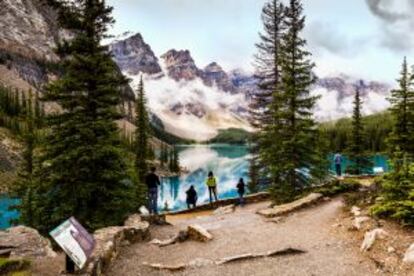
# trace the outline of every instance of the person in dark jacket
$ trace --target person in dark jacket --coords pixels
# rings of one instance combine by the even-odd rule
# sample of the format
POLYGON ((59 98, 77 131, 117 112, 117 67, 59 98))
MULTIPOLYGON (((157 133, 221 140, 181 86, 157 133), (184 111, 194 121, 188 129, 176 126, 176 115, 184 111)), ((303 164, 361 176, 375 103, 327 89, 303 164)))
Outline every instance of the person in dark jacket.
POLYGON ((237 185, 237 191, 239 195, 239 205, 242 206, 244 205, 244 201, 245 185, 243 177, 242 179, 241 177, 237 185))
POLYGON ((145 180, 148 190, 148 196, 149 202, 148 204, 149 208, 149 212, 152 214, 157 214, 158 212, 157 208, 158 190, 158 186, 160 185, 160 181, 159 177, 155 173, 156 169, 157 168, 153 167, 150 169, 150 173, 147 174, 145 180))
POLYGON ((186 191, 187 197, 186 201, 187 203, 188 209, 190 209, 192 205, 194 209, 196 206, 197 198, 197 194, 196 190, 195 190, 193 185, 186 191))

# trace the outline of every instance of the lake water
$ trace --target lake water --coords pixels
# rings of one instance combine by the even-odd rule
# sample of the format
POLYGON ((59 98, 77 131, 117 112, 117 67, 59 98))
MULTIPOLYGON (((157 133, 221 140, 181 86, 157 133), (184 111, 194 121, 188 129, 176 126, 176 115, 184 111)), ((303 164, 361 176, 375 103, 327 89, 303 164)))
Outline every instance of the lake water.
POLYGON ((19 213, 15 210, 9 210, 9 206, 10 207, 19 203, 19 200, 15 199, 11 199, 4 196, 0 196, 0 229, 4 229, 10 226, 10 221, 18 218, 19 217, 19 213))
MULTIPOLYGON (((189 171, 179 177, 167 178, 163 178, 159 193, 158 201, 159 209, 163 211, 166 201, 170 210, 181 210, 187 208, 186 203, 186 195, 185 191, 193 184, 198 194, 198 205, 209 201, 208 189, 205 184, 206 177, 209 171, 213 171, 217 179, 218 185, 218 195, 219 199, 223 199, 237 197, 236 185, 240 177, 244 177, 246 184, 248 181, 249 151, 247 146, 217 144, 215 145, 195 145, 181 146, 177 147, 179 154, 181 166, 185 167, 189 171)), ((7 210, 11 206, 19 202, 6 197, 0 197, 0 230, 10 226, 9 220, 18 218, 18 212, 7 210)), ((382 167, 386 173, 388 170, 387 158, 382 155, 376 155, 373 157, 374 167, 382 167)), ((349 161, 345 156, 342 168, 344 171, 349 164, 349 161)), ((332 172, 334 172, 333 156, 329 156, 332 163, 332 172)))
POLYGON ((239 145, 198 145, 178 146, 180 165, 189 171, 179 177, 167 178, 162 179, 158 201, 159 207, 163 210, 166 202, 170 210, 178 210, 187 208, 185 191, 193 184, 198 194, 198 199, 197 204, 201 204, 209 201, 209 195, 205 182, 209 171, 213 171, 217 180, 217 189, 219 199, 231 198, 237 196, 236 184, 242 176, 247 184, 248 180, 248 168, 249 164, 248 159, 249 155, 248 146, 239 145))

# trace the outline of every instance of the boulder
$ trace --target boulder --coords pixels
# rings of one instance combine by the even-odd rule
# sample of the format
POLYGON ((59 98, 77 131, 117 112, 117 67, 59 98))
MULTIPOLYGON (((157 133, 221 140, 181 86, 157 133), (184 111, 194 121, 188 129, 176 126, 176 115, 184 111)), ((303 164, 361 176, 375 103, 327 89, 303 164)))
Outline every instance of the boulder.
POLYGON ((376 239, 384 239, 388 234, 386 231, 380 228, 378 228, 373 230, 365 233, 363 242, 360 249, 361 249, 362 252, 370 250, 374 243, 375 243, 376 239))
POLYGON ((141 242, 150 238, 149 223, 141 220, 140 215, 132 215, 125 221, 124 226, 118 226, 108 227, 96 230, 93 235, 96 242, 96 245, 87 265, 82 271, 87 275, 93 275, 100 276, 105 270, 117 256, 121 247, 125 242, 132 243, 141 242))
POLYGON ((231 205, 229 205, 217 208, 213 213, 215 215, 222 215, 232 213, 235 211, 235 205, 233 204, 231 205))
POLYGON ((198 241, 205 242, 209 241, 213 239, 213 237, 207 230, 202 227, 198 225, 192 225, 188 226, 188 235, 190 239, 198 241))
POLYGON ((271 217, 275 217, 283 215, 310 205, 315 203, 324 197, 322 196, 324 195, 317 193, 312 193, 307 196, 298 200, 286 204, 275 206, 272 208, 263 209, 258 211, 257 213, 264 216, 269 218, 271 217))
POLYGON ((0 248, 9 251, 7 254, 11 257, 29 257, 33 258, 40 257, 48 257, 52 258, 56 257, 56 253, 53 250, 50 241, 39 234, 37 230, 24 226, 16 226, 8 229, 4 231, 0 231, 0 248))
POLYGON ((406 263, 413 264, 414 262, 414 242, 407 250, 404 255, 403 262, 406 263))

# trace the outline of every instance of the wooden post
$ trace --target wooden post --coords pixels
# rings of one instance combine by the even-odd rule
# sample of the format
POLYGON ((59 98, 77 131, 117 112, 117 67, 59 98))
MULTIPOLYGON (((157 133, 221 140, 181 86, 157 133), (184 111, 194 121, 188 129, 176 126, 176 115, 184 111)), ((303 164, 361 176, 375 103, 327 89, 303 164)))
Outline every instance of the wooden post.
POLYGON ((67 254, 66 255, 66 265, 65 269, 66 273, 73 274, 75 273, 75 264, 67 254))

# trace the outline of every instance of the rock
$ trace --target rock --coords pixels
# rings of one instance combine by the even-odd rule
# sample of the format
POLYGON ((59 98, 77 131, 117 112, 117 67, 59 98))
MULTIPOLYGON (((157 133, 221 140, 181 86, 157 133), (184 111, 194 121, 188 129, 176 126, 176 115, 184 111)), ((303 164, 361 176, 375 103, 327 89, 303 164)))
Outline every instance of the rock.
POLYGON ((384 239, 388 234, 386 231, 380 228, 378 228, 371 231, 369 231, 365 233, 363 242, 361 246, 360 250, 364 252, 364 251, 368 251, 372 247, 375 242, 377 238, 380 239, 384 239))
POLYGON ((125 220, 124 225, 127 226, 132 226, 137 225, 142 222, 141 216, 138 214, 135 214, 131 215, 125 220))
POLYGON ((269 218, 271 217, 275 217, 283 215, 299 209, 310 205, 318 201, 322 198, 323 198, 323 195, 318 193, 312 193, 307 196, 298 200, 291 202, 291 203, 275 206, 273 208, 269 208, 261 210, 260 209, 257 213, 264 216, 269 218))
POLYGON ((150 214, 152 215, 142 215, 141 218, 142 220, 147 222, 151 225, 171 225, 166 221, 166 217, 164 214, 160 215, 161 214, 154 215, 150 214))
POLYGON ((185 264, 169 265, 165 265, 157 263, 150 263, 144 262, 143 265, 158 270, 167 270, 173 272, 177 271, 181 271, 187 268, 185 264))
POLYGON ((356 206, 352 206, 351 210, 350 212, 356 217, 361 215, 361 210, 360 208, 356 206))
POLYGON ((187 265, 192 268, 197 268, 204 267, 210 265, 215 264, 215 262, 211 260, 202 258, 198 258, 193 260, 187 265))
POLYGON ((96 242, 96 245, 87 265, 83 270, 87 275, 101 275, 105 270, 117 256, 121 247, 128 243, 134 243, 146 240, 150 238, 149 223, 141 220, 139 215, 134 214, 127 218, 125 222, 125 226, 120 226, 108 227, 96 230, 93 235, 96 242))
POLYGON ((414 242, 407 250, 404 255, 403 262, 406 263, 410 263, 410 264, 414 263, 414 242))
POLYGON ((4 231, 0 231, 0 248, 4 250, 10 250, 8 254, 12 257, 48 257, 53 258, 57 256, 53 250, 50 241, 39 234, 37 230, 24 226, 16 226, 8 229, 4 231))
POLYGON ((370 219, 370 218, 366 216, 361 216, 363 217, 355 217, 354 221, 353 222, 353 227, 358 230, 360 230, 362 226, 363 223, 369 221, 370 219))
POLYGON ((390 246, 387 248, 387 252, 390 253, 394 253, 396 251, 394 247, 390 246))
POLYGON ((202 227, 198 225, 192 225, 188 226, 188 235, 190 239, 198 241, 205 242, 209 241, 213 239, 213 237, 207 230, 202 227))
POLYGON ((233 204, 231 205, 229 205, 222 207, 217 208, 213 213, 215 215, 222 215, 232 213, 235 211, 235 205, 233 204))
POLYGON ((139 209, 141 215, 146 215, 144 216, 149 215, 150 215, 150 214, 148 210, 145 206, 141 206, 139 209))
POLYGON ((289 247, 287 248, 281 249, 258 254, 250 253, 243 254, 224 258, 216 262, 217 265, 221 265, 225 264, 239 261, 243 261, 252 259, 268 257, 277 257, 289 255, 293 255, 302 254, 306 253, 306 251, 299 249, 289 247))

